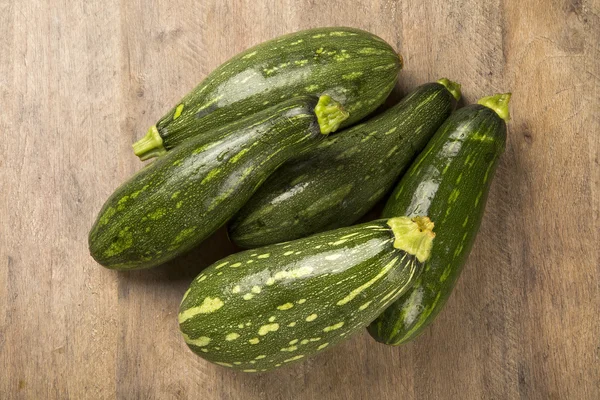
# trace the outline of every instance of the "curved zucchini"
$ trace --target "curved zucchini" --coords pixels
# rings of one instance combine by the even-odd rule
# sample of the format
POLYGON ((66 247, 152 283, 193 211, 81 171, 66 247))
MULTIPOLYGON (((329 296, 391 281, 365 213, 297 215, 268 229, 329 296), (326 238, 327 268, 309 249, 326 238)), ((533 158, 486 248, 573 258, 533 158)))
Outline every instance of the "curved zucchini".
POLYGON ((454 113, 438 131, 428 146, 411 167, 387 202, 383 215, 387 217, 398 215, 418 216, 427 215, 436 220, 436 239, 429 259, 425 265, 425 270, 412 288, 387 309, 369 328, 369 332, 376 340, 387 344, 398 345, 409 341, 417 336, 431 323, 447 301, 470 251, 475 237, 479 228, 490 186, 498 160, 505 148, 509 94, 482 98, 478 104, 467 106, 454 113))
POLYGON ((421 270, 422 264, 428 257, 434 235, 432 231, 433 223, 426 217, 413 218, 399 217, 326 232, 295 241, 268 246, 260 249, 234 254, 210 266, 195 279, 183 297, 178 318, 183 337, 190 348, 201 357, 220 365, 250 372, 267 371, 327 349, 363 328, 409 287, 421 270))
POLYGON ((314 233, 350 225, 371 209, 382 196, 389 191, 399 175, 418 152, 422 150, 438 128, 451 113, 460 97, 460 85, 442 78, 438 83, 428 83, 417 88, 398 104, 375 118, 327 139, 317 147, 288 162, 268 179, 234 218, 229 225, 229 236, 239 247, 250 248, 300 238, 314 233))
POLYGON ((382 104, 395 85, 398 72, 402 66, 401 59, 387 43, 373 34, 357 29, 341 27, 331 27, 306 30, 282 36, 255 46, 239 54, 223 64, 214 71, 151 128, 146 136, 134 145, 134 151, 142 160, 160 155, 191 137, 252 114, 294 96, 327 94, 339 101, 351 115, 342 126, 353 124, 369 114, 382 104))
POLYGON ((198 244, 221 226, 246 202, 256 189, 276 168, 293 155, 314 145, 330 131, 335 130, 348 114, 338 104, 327 96, 318 99, 311 97, 294 98, 240 121, 191 140, 145 168, 115 191, 103 207, 89 235, 90 252, 98 262, 108 268, 125 270, 152 267, 169 260, 198 244))

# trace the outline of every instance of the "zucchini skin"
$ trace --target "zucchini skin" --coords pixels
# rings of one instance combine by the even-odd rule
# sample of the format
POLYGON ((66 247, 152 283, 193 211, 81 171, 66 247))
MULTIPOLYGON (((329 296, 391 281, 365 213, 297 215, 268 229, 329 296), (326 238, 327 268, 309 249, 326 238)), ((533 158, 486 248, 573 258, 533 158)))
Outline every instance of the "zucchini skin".
POLYGON ((372 208, 391 188, 405 168, 422 149, 454 109, 456 105, 456 99, 443 84, 433 82, 425 84, 414 90, 398 104, 375 118, 330 137, 301 156, 289 161, 270 177, 228 225, 230 239, 240 247, 251 248, 304 237, 314 233, 351 225, 372 208))
POLYGON ((369 334, 379 342, 398 346, 417 337, 435 318, 447 301, 465 263, 479 228, 491 182, 500 156, 504 152, 506 139, 506 122, 489 108, 476 104, 467 106, 455 112, 443 125, 403 178, 388 201, 383 212, 383 216, 405 215, 410 216, 427 215, 436 222, 436 237, 429 260, 425 264, 425 270, 412 288, 389 307, 368 328, 369 334))
POLYGON ((402 62, 396 53, 385 41, 370 33, 353 28, 333 27, 306 30, 282 36, 255 46, 237 55, 220 66, 210 74, 191 92, 184 97, 175 107, 159 120, 156 126, 163 141, 164 148, 168 150, 194 136, 260 111, 293 96, 327 94, 337 99, 352 116, 342 124, 348 126, 360 120, 382 104, 395 85, 402 62))
POLYGON ((107 268, 124 270, 153 267, 171 259, 195 246, 224 224, 249 198, 260 184, 280 165, 290 157, 316 143, 327 135, 322 134, 314 110, 318 100, 310 95, 286 101, 238 122, 193 139, 146 167, 117 189, 104 205, 89 235, 89 248, 94 259, 107 268))
POLYGON ((249 372, 268 371, 327 349, 363 328, 409 287, 421 270, 422 263, 415 256, 394 247, 394 233, 387 220, 380 220, 323 233, 302 239, 233 254, 210 266, 193 281, 182 301, 178 318, 181 331, 190 349, 203 358, 220 365, 249 372))

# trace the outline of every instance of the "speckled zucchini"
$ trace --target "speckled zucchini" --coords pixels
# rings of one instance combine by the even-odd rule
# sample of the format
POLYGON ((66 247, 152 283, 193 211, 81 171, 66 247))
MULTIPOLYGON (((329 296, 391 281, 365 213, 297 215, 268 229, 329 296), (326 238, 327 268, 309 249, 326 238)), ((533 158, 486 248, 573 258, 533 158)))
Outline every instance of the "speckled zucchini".
POLYGON ((252 114, 294 96, 327 94, 341 102, 350 115, 342 126, 353 124, 369 114, 384 102, 396 83, 398 71, 402 68, 401 59, 387 43, 373 34, 357 29, 341 27, 332 27, 306 30, 290 34, 262 43, 239 54, 223 64, 214 71, 149 130, 147 135, 134 145, 134 151, 142 160, 160 155, 191 137, 252 114))
POLYGON ((378 341, 393 345, 405 343, 419 335, 434 319, 444 306, 453 288, 470 251, 475 237, 479 228, 491 182, 499 159, 505 148, 509 93, 481 99, 478 104, 465 107, 454 113, 441 128, 401 181, 386 205, 383 215, 389 217, 400 215, 429 215, 436 223, 436 237, 429 260, 425 263, 425 270, 412 288, 387 309, 369 328, 370 334, 378 341))
POLYGON ((300 238, 314 233, 351 225, 372 208, 377 201, 391 189, 397 178, 414 157, 424 148, 428 141, 453 110, 460 95, 460 85, 442 78, 436 83, 428 83, 417 88, 398 104, 375 118, 328 138, 316 148, 309 150, 306 154, 291 160, 271 176, 234 218, 229 225, 229 236, 239 247, 250 248, 300 238))
POLYGON ((293 155, 316 144, 330 131, 334 131, 347 116, 338 103, 327 96, 319 98, 306 96, 292 99, 233 124, 192 139, 142 170, 130 180, 117 189, 104 205, 90 233, 89 239, 90 253, 100 264, 113 269, 131 269, 152 267, 171 259, 198 244, 222 225, 245 203, 258 187, 276 168, 293 155))
POLYGON ((326 232, 298 240, 234 254, 210 266, 193 281, 182 301, 178 318, 183 337, 190 348, 201 357, 220 365, 250 372, 267 371, 290 363, 329 348, 363 328, 410 286, 421 271, 422 263, 428 258, 434 235, 432 231, 433 223, 426 217, 413 218, 399 217, 326 232))

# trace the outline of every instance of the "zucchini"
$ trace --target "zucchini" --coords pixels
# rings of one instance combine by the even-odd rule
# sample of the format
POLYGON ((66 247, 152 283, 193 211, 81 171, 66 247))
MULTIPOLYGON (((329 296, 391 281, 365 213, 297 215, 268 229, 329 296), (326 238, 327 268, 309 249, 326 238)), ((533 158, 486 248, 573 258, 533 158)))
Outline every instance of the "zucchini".
POLYGON ((479 104, 467 106, 454 113, 439 130, 422 154, 418 158, 401 181, 388 201, 383 213, 385 217, 400 215, 416 216, 427 215, 436 220, 436 239, 429 259, 425 265, 425 270, 412 288, 387 309, 368 329, 371 335, 378 341, 393 345, 405 343, 416 337, 431 323, 447 301, 470 251, 481 221, 489 189, 499 158, 504 151, 506 138, 506 122, 509 118, 508 109, 509 93, 480 99, 479 104))
POLYGON ((433 223, 426 217, 415 218, 399 217, 326 232, 295 241, 268 246, 231 255, 212 265, 195 278, 183 298, 178 316, 181 332, 190 349, 202 357, 217 364, 250 372, 267 371, 290 363, 329 348, 363 328, 409 287, 421 270, 422 264, 428 257, 434 235, 432 231, 433 223))
POLYGON ((195 246, 215 231, 238 211, 260 185, 276 168, 293 155, 315 144, 330 131, 334 131, 347 116, 338 103, 327 96, 321 96, 317 105, 317 98, 304 96, 286 101, 240 121, 191 140, 145 168, 116 190, 103 207, 90 233, 89 244, 91 254, 98 262, 108 268, 125 270, 152 267, 169 260, 195 246))
POLYGON ((336 135, 329 137, 316 148, 310 149, 306 154, 289 161, 270 177, 233 219, 229 225, 229 236, 239 247, 250 248, 300 238, 314 233, 351 225, 375 205, 382 196, 391 189, 397 178, 414 157, 424 148, 430 138, 453 110, 460 95, 460 85, 442 78, 438 83, 428 83, 417 88, 398 104, 384 113, 362 124, 336 135))
POLYGON ((341 126, 353 124, 368 115, 384 102, 396 83, 398 71, 402 68, 402 60, 387 43, 373 34, 357 29, 341 27, 331 27, 306 30, 282 36, 255 46, 239 54, 223 64, 209 75, 151 128, 146 136, 134 144, 134 152, 143 160, 160 155, 191 137, 252 114, 294 96, 327 94, 339 100, 351 116, 341 126))

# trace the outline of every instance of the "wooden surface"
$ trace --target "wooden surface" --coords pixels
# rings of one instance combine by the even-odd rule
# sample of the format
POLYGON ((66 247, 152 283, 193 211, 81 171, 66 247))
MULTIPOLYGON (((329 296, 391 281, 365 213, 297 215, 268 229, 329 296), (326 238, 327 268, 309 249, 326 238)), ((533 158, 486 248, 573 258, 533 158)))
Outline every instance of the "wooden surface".
POLYGON ((462 399, 600 399, 600 0, 410 1, 377 0, 345 1, 282 0, 275 2, 252 0, 112 0, 96 1, 36 0, 22 1, 0 0, 0 399, 10 399, 462 399), (222 231, 188 256, 155 270, 121 274, 101 268, 88 256, 87 233, 101 205, 115 187, 143 165, 131 153, 131 143, 214 68, 242 49, 277 35, 304 28, 328 25, 346 25, 367 29, 386 39, 402 53, 405 63, 398 89, 399 93, 444 76, 462 82, 466 103, 494 92, 513 91, 508 145, 494 182, 482 227, 467 266, 445 310, 425 334, 412 343, 396 349, 377 344, 365 333, 307 362, 262 375, 246 375, 208 364, 188 351, 177 329, 176 312, 183 292, 201 268, 232 251, 222 231))

